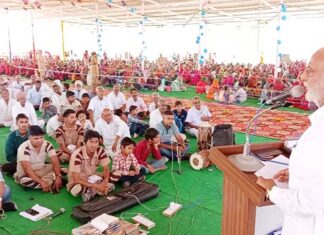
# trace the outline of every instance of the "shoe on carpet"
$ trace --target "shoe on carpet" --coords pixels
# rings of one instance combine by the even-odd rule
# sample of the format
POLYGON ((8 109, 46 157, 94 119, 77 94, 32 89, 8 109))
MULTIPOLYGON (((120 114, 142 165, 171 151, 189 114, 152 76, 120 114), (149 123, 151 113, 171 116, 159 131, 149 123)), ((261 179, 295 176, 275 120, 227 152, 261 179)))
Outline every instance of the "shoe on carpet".
POLYGON ((115 185, 112 183, 108 183, 108 192, 114 191, 115 189, 115 185))
POLYGON ((138 181, 144 182, 146 178, 144 174, 143 177, 142 175, 139 179, 138 177, 138 181))
POLYGON ((10 211, 17 211, 17 205, 13 202, 6 202, 2 204, 2 209, 7 212, 10 211))
POLYGON ((74 196, 77 196, 81 194, 83 189, 82 185, 80 184, 76 184, 70 189, 70 193, 74 196))
POLYGON ((130 186, 130 182, 128 181, 124 181, 126 182, 123 182, 122 186, 124 189, 130 186))

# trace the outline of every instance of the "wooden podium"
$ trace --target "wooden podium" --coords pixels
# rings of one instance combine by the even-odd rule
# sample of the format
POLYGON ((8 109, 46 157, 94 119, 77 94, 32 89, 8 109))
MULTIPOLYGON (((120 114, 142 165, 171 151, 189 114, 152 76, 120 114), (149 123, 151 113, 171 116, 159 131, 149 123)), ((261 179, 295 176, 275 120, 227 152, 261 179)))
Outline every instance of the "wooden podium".
MULTIPOLYGON (((233 145, 235 146, 214 147, 209 150, 209 160, 219 168, 224 173, 223 192, 223 202, 222 225, 222 235, 254 235, 255 231, 256 209, 257 206, 264 206, 271 205, 271 203, 265 200, 266 192, 261 187, 256 184, 257 178, 253 173, 245 173, 238 169, 227 157, 229 155, 242 153, 243 149, 243 145, 233 145)), ((251 151, 255 150, 272 149, 280 149, 286 156, 290 155, 282 149, 284 147, 283 142, 275 142, 273 143, 252 144, 251 151)))

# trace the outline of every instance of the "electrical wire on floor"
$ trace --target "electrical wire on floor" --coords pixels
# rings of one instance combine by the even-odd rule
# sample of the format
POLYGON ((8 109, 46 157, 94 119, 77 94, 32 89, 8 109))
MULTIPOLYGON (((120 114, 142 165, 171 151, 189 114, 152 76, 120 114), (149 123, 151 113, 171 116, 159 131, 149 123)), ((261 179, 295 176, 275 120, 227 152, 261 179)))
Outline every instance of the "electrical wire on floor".
POLYGON ((33 230, 32 231, 27 234, 29 235, 38 235, 42 234, 53 235, 69 235, 69 233, 57 231, 52 231, 47 229, 51 224, 51 220, 49 218, 45 218, 44 217, 43 222, 47 223, 44 225, 39 227, 41 228, 33 230))
POLYGON ((34 230, 30 233, 28 234, 31 235, 44 235, 42 234, 51 235, 69 235, 69 233, 56 231, 44 230, 34 230))
MULTIPOLYGON (((175 180, 174 173, 174 152, 171 148, 171 174, 173 181, 174 186, 176 191, 176 196, 175 201, 177 204, 179 195, 179 190, 175 180)), ((179 150, 179 146, 180 145, 176 144, 176 152, 177 156, 175 157, 180 158, 181 158, 180 152, 179 150)), ((171 142, 171 146, 172 148, 172 144, 171 142)), ((179 160, 178 161, 179 163, 179 160)))
POLYGON ((204 200, 199 206, 196 211, 195 211, 193 216, 192 217, 191 224, 189 228, 186 232, 182 233, 185 235, 189 233, 188 232, 191 230, 194 223, 195 218, 198 213, 198 212, 205 202, 204 200))
MULTIPOLYGON (((6 219, 7 217, 7 215, 6 215, 4 210, 2 209, 0 209, 0 221, 6 219)), ((0 230, 3 230, 9 234, 12 234, 11 231, 3 226, 0 226, 0 230)))
POLYGON ((146 206, 141 202, 140 201, 137 196, 136 196, 132 194, 126 194, 126 195, 134 197, 140 205, 144 207, 146 209, 150 211, 156 211, 161 209, 165 209, 169 207, 168 206, 164 207, 159 207, 155 209, 152 209, 146 206))
MULTIPOLYGON (((175 201, 177 204, 179 195, 179 190, 176 183, 174 175, 174 152, 171 148, 171 174, 173 181, 176 192, 176 196, 175 201)), ((171 223, 174 218, 175 218, 177 214, 170 219, 168 223, 169 227, 168 235, 172 234, 171 233, 172 227, 171 223)), ((180 154, 179 147, 180 146, 176 144, 176 148, 177 158, 181 158, 182 156, 180 154)), ((178 159, 178 163, 180 161, 182 161, 178 159)), ((172 144, 171 145, 172 147, 172 144)))
MULTIPOLYGON (((12 234, 11 230, 10 230, 3 226, 0 226, 0 230, 2 230, 6 232, 8 234, 12 234)), ((1 232, 1 234, 2 234, 2 233, 1 232)))

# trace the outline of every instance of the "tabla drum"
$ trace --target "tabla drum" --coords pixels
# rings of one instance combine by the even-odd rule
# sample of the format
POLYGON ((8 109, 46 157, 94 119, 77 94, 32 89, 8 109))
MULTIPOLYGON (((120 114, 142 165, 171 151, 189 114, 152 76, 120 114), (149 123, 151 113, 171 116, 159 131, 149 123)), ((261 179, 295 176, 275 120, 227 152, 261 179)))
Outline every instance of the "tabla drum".
POLYGON ((212 144, 212 135, 213 129, 211 125, 207 122, 202 122, 198 129, 198 140, 197 138, 198 151, 204 150, 210 148, 212 144))
POLYGON ((208 152, 206 151, 200 151, 202 152, 192 154, 190 158, 190 164, 192 168, 196 170, 200 170, 206 168, 211 165, 208 156, 208 152))

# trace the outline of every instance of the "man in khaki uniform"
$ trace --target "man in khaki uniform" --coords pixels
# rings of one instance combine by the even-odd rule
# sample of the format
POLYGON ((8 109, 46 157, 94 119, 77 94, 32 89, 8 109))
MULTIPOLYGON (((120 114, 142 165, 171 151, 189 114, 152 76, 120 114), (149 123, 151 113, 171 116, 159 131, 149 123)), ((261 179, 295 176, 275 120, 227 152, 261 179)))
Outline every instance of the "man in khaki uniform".
POLYGON ((99 133, 92 130, 88 130, 85 135, 84 139, 85 145, 81 147, 74 151, 71 157, 69 165, 68 180, 67 189, 75 196, 81 195, 84 202, 90 200, 97 194, 106 194, 110 191, 114 189, 113 185, 108 182, 110 173, 108 165, 109 165, 110 161, 105 152, 104 148, 99 146, 99 140, 101 137, 99 133), (103 167, 103 174, 101 173, 100 175, 96 172, 99 165, 103 167))
POLYGON ((83 145, 84 133, 83 129, 80 125, 76 124, 77 119, 75 110, 67 109, 63 114, 64 121, 62 125, 57 129, 55 134, 55 138, 57 142, 60 146, 57 155, 61 162, 68 162, 70 159, 72 152, 83 145))
POLYGON ((45 140, 44 139, 44 131, 38 126, 34 125, 29 127, 29 139, 25 142, 18 148, 17 159, 17 171, 14 176, 16 182, 21 185, 25 187, 37 189, 41 189, 45 192, 57 192, 62 187, 62 183, 60 171, 60 165, 55 151, 51 143, 45 140), (52 163, 47 165, 45 162, 47 155, 52 163))

